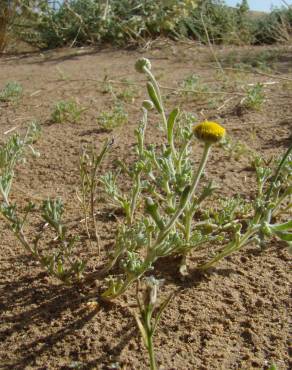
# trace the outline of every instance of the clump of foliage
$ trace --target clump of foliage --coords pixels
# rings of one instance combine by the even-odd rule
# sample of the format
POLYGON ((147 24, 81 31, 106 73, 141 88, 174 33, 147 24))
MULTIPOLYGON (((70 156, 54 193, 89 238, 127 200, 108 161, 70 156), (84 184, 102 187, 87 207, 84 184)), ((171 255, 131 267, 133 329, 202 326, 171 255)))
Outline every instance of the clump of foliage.
POLYGON ((252 44, 282 42, 290 39, 292 25, 291 9, 274 9, 271 14, 254 17, 250 15, 247 0, 242 0, 236 8, 228 7, 223 0, 162 0, 158 2, 153 0, 144 1, 136 0, 114 0, 110 1, 86 0, 77 0, 63 1, 55 10, 46 0, 23 0, 18 2, 17 15, 14 25, 14 30, 20 38, 38 47, 53 48, 66 45, 75 46, 90 44, 110 43, 119 45, 144 43, 146 39, 153 38, 161 35, 173 38, 190 37, 207 44, 209 38, 212 43, 252 44))
POLYGON ((21 98, 23 90, 22 85, 17 82, 13 81, 9 82, 8 82, 5 86, 0 92, 0 101, 5 102, 16 102, 21 98))
POLYGON ((70 43, 75 45, 92 44, 103 42, 111 42, 117 44, 123 44, 130 41, 136 42, 146 37, 152 37, 163 34, 175 34, 179 22, 197 5, 195 0, 182 1, 178 0, 172 1, 164 0, 159 3, 153 0, 142 2, 138 0, 107 1, 87 0, 73 0, 64 2, 54 11, 47 1, 27 0, 23 6, 22 11, 23 17, 19 17, 19 35, 27 41, 42 47, 55 47, 70 43))
POLYGON ((186 23, 189 29, 189 35, 192 35, 206 44, 209 38, 213 44, 228 44, 232 43, 239 44, 252 42, 252 29, 248 14, 249 10, 247 2, 243 0, 239 6, 235 9, 226 6, 225 2, 221 0, 208 0, 204 1, 200 1, 198 7, 192 11, 191 17, 186 20, 186 23))
POLYGON ((277 9, 272 10, 272 12, 265 15, 259 18, 254 23, 254 44, 263 44, 284 43, 288 42, 291 38, 292 28, 292 7, 277 9))
POLYGON ((260 110, 265 100, 265 96, 264 92, 263 85, 259 83, 258 83, 248 89, 246 94, 246 98, 245 96, 242 101, 242 105, 248 109, 256 110, 260 110))
POLYGON ((209 88, 208 85, 204 84, 201 80, 199 76, 195 74, 191 74, 191 75, 186 77, 182 82, 181 85, 181 89, 182 89, 180 93, 181 95, 193 98, 195 100, 204 100, 206 97, 205 93, 209 92, 209 88))
MULTIPOLYGON (((123 210, 123 216, 117 228, 116 237, 108 259, 99 276, 107 276, 107 288, 101 296, 105 299, 113 299, 123 293, 149 271, 155 272, 154 268, 156 260, 169 256, 181 256, 179 270, 182 275, 188 275, 188 255, 199 251, 203 256, 197 267, 200 271, 210 268, 226 257, 252 243, 264 249, 272 237, 276 237, 288 243, 292 242, 292 222, 285 218, 291 209, 292 181, 292 144, 281 157, 269 162, 251 152, 252 164, 256 174, 257 190, 252 200, 235 197, 221 198, 218 189, 205 172, 210 153, 225 137, 225 130, 220 124, 210 121, 198 123, 175 108, 166 113, 162 94, 149 59, 142 58, 137 61, 135 69, 146 77, 149 100, 142 101, 142 117, 136 128, 135 160, 131 165, 120 161, 118 170, 98 176, 101 162, 111 146, 111 141, 106 142, 98 154, 95 150, 83 152, 80 158, 81 187, 79 194, 85 219, 91 219, 94 233, 88 231, 87 236, 90 241, 93 237, 98 241, 95 219, 96 193, 103 192, 108 204, 123 210), (149 115, 154 110, 164 137, 163 145, 146 144, 146 139, 149 115), (194 165, 193 146, 200 155, 199 163, 194 165), (125 177, 129 186, 125 188, 125 177), (211 245, 213 254, 208 253, 211 245), (120 184, 121 173, 124 180, 120 184)), ((78 232, 69 229, 64 221, 64 208, 61 199, 48 199, 39 206, 32 203, 21 209, 10 200, 15 168, 25 153, 26 148, 32 146, 35 130, 30 129, 23 139, 18 135, 13 136, 0 147, 0 193, 2 197, 0 213, 18 240, 50 274, 67 283, 72 283, 83 278, 87 281, 86 261, 79 258, 75 252, 78 242, 78 232), (25 228, 31 212, 39 214, 44 226, 35 234, 25 235, 25 228), (51 246, 46 253, 39 245, 43 244, 51 246)))
POLYGON ((113 109, 106 111, 102 112, 97 119, 99 126, 105 130, 113 130, 113 129, 121 126, 127 123, 128 119, 128 115, 125 111, 123 105, 120 103, 116 103, 113 109))
POLYGON ((72 123, 76 123, 80 121, 81 115, 86 109, 80 106, 76 101, 71 100, 69 101, 63 101, 57 102, 55 106, 51 115, 51 122, 54 123, 62 123, 67 122, 72 123))

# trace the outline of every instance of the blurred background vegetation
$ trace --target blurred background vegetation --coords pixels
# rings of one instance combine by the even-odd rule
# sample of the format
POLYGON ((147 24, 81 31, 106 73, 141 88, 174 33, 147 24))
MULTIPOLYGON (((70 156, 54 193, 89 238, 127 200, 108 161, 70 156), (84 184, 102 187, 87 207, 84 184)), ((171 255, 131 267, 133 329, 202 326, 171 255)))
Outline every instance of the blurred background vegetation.
POLYGON ((250 12, 247 0, 239 0, 238 6, 234 8, 229 7, 221 0, 101 0, 75 0, 55 1, 33 0, 0 0, 0 51, 4 51, 11 42, 21 41, 39 48, 53 48, 65 46, 97 45, 107 43, 119 46, 131 45, 138 46, 160 36, 176 39, 188 38, 196 40, 202 43, 248 45, 282 43, 290 42, 292 31, 292 8, 286 7, 275 9, 269 13, 250 12))

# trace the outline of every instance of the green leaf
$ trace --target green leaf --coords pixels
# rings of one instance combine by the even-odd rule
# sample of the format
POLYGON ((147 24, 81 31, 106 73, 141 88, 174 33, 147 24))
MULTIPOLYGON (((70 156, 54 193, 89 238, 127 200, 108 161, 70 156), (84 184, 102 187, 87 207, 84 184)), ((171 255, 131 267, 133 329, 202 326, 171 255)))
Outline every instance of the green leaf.
POLYGON ((278 370, 277 366, 274 364, 272 364, 269 368, 268 370, 278 370))
POLYGON ((173 131, 174 125, 176 121, 177 117, 179 113, 179 109, 177 108, 175 108, 170 114, 168 118, 167 125, 167 129, 168 141, 171 141, 171 139, 173 135, 173 131))
POLYGON ((275 233, 280 239, 288 242, 292 242, 292 233, 285 232, 281 232, 277 231, 275 233))
POLYGON ((281 224, 278 224, 270 225, 270 227, 272 230, 273 231, 282 231, 291 230, 292 228, 292 220, 281 224))
POLYGON ((137 325, 139 329, 145 345, 147 349, 148 343, 148 337, 145 329, 139 317, 135 314, 135 318, 137 323, 137 325))

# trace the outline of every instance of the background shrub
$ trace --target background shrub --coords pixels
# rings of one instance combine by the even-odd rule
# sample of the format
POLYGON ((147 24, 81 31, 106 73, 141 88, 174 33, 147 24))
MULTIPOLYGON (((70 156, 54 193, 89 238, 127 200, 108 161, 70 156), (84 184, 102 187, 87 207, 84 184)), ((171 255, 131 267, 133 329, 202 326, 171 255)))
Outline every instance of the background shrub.
MULTIPOLYGON (((247 0, 242 0, 240 4, 235 8, 228 7, 223 0, 162 0, 158 2, 154 0, 69 0, 62 2, 59 6, 54 8, 48 1, 40 0, 20 0, 15 2, 17 11, 13 29, 18 38, 40 48, 51 48, 65 46, 95 45, 103 43, 109 43, 121 46, 128 44, 136 45, 159 36, 174 38, 188 37, 206 43, 209 37, 212 43, 223 44, 256 44, 282 42, 286 42, 290 39, 292 23, 292 8, 276 9, 268 14, 259 14, 255 15, 249 11, 247 0)), ((0 13, 0 29, 7 30, 0 13)), ((0 0, 5 3, 12 3, 6 0, 0 0)))

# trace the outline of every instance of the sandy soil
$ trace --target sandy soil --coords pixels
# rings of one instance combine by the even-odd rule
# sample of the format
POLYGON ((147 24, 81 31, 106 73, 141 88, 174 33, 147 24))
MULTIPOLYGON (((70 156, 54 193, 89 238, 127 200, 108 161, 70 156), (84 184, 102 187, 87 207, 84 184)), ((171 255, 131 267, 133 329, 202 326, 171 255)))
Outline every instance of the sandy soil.
MULTIPOLYGON (((21 204, 32 198, 37 202, 50 196, 61 196, 65 202, 68 222, 79 217, 79 206, 75 195, 78 184, 78 156, 82 145, 93 142, 98 148, 107 137, 115 137, 115 143, 112 152, 105 162, 104 169, 112 168, 113 159, 122 159, 129 163, 133 162, 134 156, 129 154, 135 140, 133 132, 140 117, 139 104, 146 96, 143 79, 132 67, 138 56, 149 56, 162 85, 175 88, 186 77, 193 73, 198 74, 211 91, 219 90, 225 82, 225 92, 242 91, 241 86, 256 82, 269 83, 265 86, 266 100, 261 111, 241 110, 238 105, 243 96, 218 94, 182 97, 166 91, 169 110, 175 103, 200 117, 216 119, 224 125, 232 138, 243 142, 266 157, 282 153, 291 141, 292 119, 291 101, 292 95, 292 50, 287 47, 274 51, 278 57, 273 62, 274 70, 263 75, 227 70, 224 82, 207 49, 188 43, 177 44, 161 42, 154 44, 150 50, 129 51, 82 49, 64 50, 5 57, 0 58, 0 88, 8 81, 14 80, 23 84, 24 96, 18 104, 0 103, 0 142, 6 139, 8 130, 15 129, 22 133, 32 119, 39 120, 43 134, 35 146, 42 156, 38 159, 28 158, 27 163, 19 166, 12 199, 21 204), (97 118, 102 111, 108 110, 114 105, 111 95, 105 92, 104 78, 120 81, 126 78, 136 84, 134 100, 124 104, 129 116, 129 123, 108 133, 100 128, 97 118), (79 123, 50 124, 50 116, 54 105, 58 100, 75 99, 86 108, 79 123), (280 72, 281 79, 269 76, 280 72)), ((160 369, 174 370, 197 369, 266 369, 274 361, 281 370, 292 368, 288 351, 290 274, 289 269, 289 256, 284 245, 273 240, 267 250, 260 252, 252 246, 220 263, 215 269, 204 275, 198 275, 195 270, 196 256, 191 257, 191 275, 185 282, 178 278, 176 259, 163 260, 157 265, 156 276, 165 279, 161 297, 176 289, 176 293, 162 319, 155 340, 160 369)), ((99 303, 96 309, 88 309, 86 294, 93 290, 62 286, 48 276, 26 253, 1 220, 0 225, 1 326, 0 333, 0 369, 147 369, 148 360, 134 320, 135 303, 134 289, 110 304, 99 303)), ((222 149, 215 148, 208 164, 208 175, 217 180, 222 195, 239 194, 249 197, 253 195, 255 182, 246 157, 232 158, 222 149)), ((113 240, 116 224, 105 204, 101 204, 98 221, 103 251, 109 248, 113 240)), ((96 251, 85 242, 80 253, 90 258, 89 269, 98 270, 103 263, 105 256, 98 257, 96 251)), ((155 124, 157 117, 153 114, 147 141, 157 143, 162 140, 155 124)), ((228 62, 228 55, 238 50, 222 49, 217 53, 233 68, 235 61, 228 62)), ((260 48, 242 48, 237 52, 244 56, 264 51, 260 48)), ((124 90, 124 84, 113 84, 115 89, 124 90)), ((194 160, 199 157, 194 150, 194 160)))

